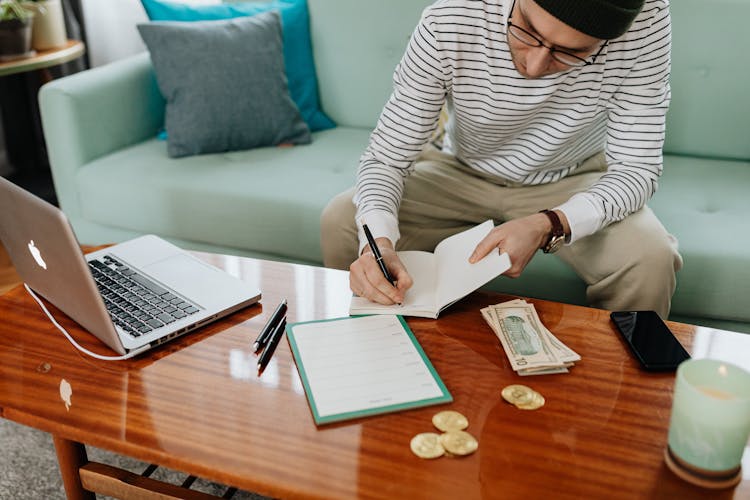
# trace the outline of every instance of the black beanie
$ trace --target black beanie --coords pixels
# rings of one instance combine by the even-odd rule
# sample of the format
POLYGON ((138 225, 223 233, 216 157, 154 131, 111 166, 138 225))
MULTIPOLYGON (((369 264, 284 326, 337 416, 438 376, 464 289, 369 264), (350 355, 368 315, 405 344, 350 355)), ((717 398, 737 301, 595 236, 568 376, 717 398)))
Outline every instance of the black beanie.
POLYGON ((552 15, 569 26, 590 36, 601 39, 615 39, 626 32, 642 8, 645 0, 534 0, 538 5, 552 15))

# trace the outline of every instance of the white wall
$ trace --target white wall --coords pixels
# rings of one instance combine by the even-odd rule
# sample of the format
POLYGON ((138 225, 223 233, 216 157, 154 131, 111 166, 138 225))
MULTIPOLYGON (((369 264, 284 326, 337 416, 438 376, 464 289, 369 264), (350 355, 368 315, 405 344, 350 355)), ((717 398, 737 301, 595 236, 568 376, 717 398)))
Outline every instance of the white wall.
POLYGON ((137 23, 148 21, 146 14, 139 0, 82 0, 88 44, 87 49, 91 66, 99 66, 146 50, 136 28, 137 23))
MULTIPOLYGON (((92 67, 101 65, 147 50, 137 30, 136 24, 149 21, 140 0, 82 0, 88 43, 87 49, 92 67)), ((174 0, 179 2, 193 4, 219 4, 222 0, 174 0)))

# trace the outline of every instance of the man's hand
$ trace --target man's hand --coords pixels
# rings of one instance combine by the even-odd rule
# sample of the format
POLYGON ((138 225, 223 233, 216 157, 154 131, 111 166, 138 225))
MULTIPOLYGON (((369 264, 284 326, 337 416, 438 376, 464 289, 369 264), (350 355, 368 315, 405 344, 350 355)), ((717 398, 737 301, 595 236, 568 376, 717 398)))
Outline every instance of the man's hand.
POLYGON ((386 238, 377 238, 376 242, 389 273, 396 283, 395 287, 388 282, 369 248, 365 247, 361 255, 350 267, 350 288, 356 295, 367 298, 371 301, 386 305, 399 304, 403 302, 406 291, 411 287, 413 282, 405 267, 398 257, 390 240, 386 238))
MULTIPOLYGON (((476 247, 469 260, 470 264, 480 260, 491 251, 496 250, 508 253, 512 265, 510 269, 503 274, 514 279, 519 277, 538 249, 546 243, 551 230, 551 223, 548 217, 542 213, 537 213, 517 219, 511 220, 495 227, 476 247)), ((560 218, 567 233, 569 230, 567 220, 562 212, 556 211, 560 218)))

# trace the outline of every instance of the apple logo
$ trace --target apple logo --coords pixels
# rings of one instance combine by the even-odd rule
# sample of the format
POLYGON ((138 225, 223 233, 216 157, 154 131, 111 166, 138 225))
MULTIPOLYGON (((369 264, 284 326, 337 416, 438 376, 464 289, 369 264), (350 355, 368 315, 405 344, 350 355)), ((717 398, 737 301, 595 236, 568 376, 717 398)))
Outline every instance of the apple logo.
POLYGON ((46 270, 47 268, 46 262, 43 259, 40 250, 34 245, 34 241, 31 239, 28 245, 28 248, 32 256, 38 265, 46 270))

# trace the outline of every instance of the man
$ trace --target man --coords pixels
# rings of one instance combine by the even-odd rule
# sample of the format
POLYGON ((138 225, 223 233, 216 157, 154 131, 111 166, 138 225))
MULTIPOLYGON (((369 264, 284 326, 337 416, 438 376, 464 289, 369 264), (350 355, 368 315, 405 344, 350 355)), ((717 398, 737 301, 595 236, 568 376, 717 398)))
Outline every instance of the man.
POLYGON ((517 278, 539 248, 567 262, 587 284, 587 297, 592 306, 613 310, 653 309, 666 318, 675 285, 675 274, 682 264, 676 242, 645 204, 655 191, 661 172, 665 117, 670 97, 670 20, 667 0, 441 0, 426 9, 394 74, 394 89, 361 159, 356 188, 333 198, 322 215, 322 246, 326 266, 350 269, 350 284, 354 293, 383 304, 400 303, 413 281, 393 248, 432 250, 440 240, 490 218, 500 222, 469 256, 473 263, 492 251, 508 252, 513 266, 505 275, 517 278), (372 230, 396 287, 388 283, 372 256, 360 226, 363 222, 372 230), (445 102, 449 116, 442 151, 427 145, 445 102))

